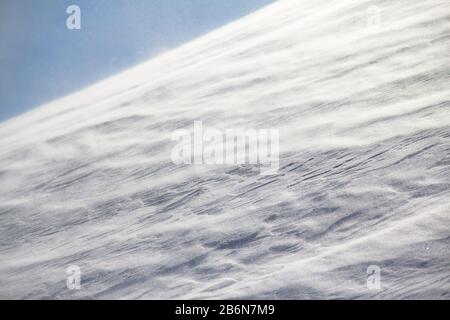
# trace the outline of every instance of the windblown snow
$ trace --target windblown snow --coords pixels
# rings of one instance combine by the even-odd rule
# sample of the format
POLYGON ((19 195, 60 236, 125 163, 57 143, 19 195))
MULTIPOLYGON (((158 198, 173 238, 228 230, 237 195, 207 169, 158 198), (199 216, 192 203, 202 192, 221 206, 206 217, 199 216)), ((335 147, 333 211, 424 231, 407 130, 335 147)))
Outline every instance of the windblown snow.
POLYGON ((417 298, 450 299, 450 2, 446 0, 409 1, 325 0, 282 0, 179 48, 82 91, 0 124, 0 297, 8 299, 104 299, 210 299, 249 298, 300 299, 417 298), (198 120, 210 128, 280 129, 280 167, 277 175, 263 176, 255 165, 175 165, 170 159, 173 130, 190 127, 198 120), (81 269, 81 290, 68 290, 66 268, 74 265, 81 269), (368 287, 368 266, 380 267, 380 289, 368 287), (379 8, 379 23, 370 24, 370 9, 379 8))

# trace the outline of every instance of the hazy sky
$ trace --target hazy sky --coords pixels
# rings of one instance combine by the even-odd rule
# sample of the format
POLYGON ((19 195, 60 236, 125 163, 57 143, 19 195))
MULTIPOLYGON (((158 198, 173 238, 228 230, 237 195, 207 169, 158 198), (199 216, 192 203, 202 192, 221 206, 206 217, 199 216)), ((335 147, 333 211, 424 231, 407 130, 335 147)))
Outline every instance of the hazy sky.
POLYGON ((44 103, 78 90, 106 77, 190 40, 253 11, 276 0, 38 0, 0 0, 0 122, 44 103), (66 8, 73 4, 81 8, 81 30, 68 30, 66 26, 67 15, 66 8))

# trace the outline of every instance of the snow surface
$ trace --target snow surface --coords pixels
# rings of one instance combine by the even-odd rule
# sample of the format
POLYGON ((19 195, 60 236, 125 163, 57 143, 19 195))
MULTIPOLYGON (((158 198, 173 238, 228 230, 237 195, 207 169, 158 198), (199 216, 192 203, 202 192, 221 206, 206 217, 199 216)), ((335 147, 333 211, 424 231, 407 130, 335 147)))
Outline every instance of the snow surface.
POLYGON ((282 0, 179 48, 82 91, 0 124, 0 298, 110 298, 114 299, 271 298, 303 299, 316 298, 450 298, 450 1, 282 0), (213 128, 280 129, 280 174, 263 177, 256 166, 174 165, 169 156, 175 143, 169 139, 174 129, 191 128, 196 119, 213 128), (77 264, 81 269, 81 291, 66 288, 66 267, 77 264), (371 290, 366 286, 367 266, 378 265, 381 269, 381 290, 371 290), (367 25, 367 9, 376 4, 380 9, 381 26, 367 25))

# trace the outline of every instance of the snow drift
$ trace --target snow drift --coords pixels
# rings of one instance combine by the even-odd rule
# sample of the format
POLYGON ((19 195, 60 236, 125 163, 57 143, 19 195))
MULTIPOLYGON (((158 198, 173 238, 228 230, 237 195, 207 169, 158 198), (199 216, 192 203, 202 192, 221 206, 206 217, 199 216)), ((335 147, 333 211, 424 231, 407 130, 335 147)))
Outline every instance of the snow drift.
POLYGON ((450 295, 450 217, 450 60, 450 3, 444 0, 410 1, 306 1, 280 1, 179 48, 82 91, 49 104, 0 125, 0 298, 123 298, 127 299, 218 298, 421 298, 448 299, 450 295), (175 165, 170 161, 171 131, 190 127, 197 119, 214 128, 276 128, 280 130, 280 169, 276 176, 262 176, 254 166, 213 166, 175 165), (81 291, 66 288, 66 269, 73 264, 81 268, 81 291), (381 289, 372 291, 367 285, 367 266, 375 265, 381 269, 381 289), (367 9, 375 5, 379 10, 379 23, 370 25, 367 9))

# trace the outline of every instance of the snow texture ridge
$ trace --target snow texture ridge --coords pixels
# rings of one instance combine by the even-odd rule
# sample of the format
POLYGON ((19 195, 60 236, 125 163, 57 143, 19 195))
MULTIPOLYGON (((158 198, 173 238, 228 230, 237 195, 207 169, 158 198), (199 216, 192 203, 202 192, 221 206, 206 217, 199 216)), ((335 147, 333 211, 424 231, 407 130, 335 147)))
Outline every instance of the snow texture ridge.
POLYGON ((293 299, 328 298, 417 298, 450 299, 450 2, 446 0, 408 1, 327 0, 305 1, 286 0, 278 2, 166 54, 77 93, 0 124, 0 298, 106 298, 111 299, 276 298, 293 299), (213 128, 278 128, 280 132, 280 167, 278 176, 260 176, 258 167, 246 166, 210 166, 176 165, 171 162, 171 132, 180 128, 190 128, 196 119, 213 128), (81 290, 66 289, 66 267, 77 264, 81 269, 81 290), (381 267, 381 290, 368 290, 366 268, 372 264, 381 267), (381 10, 379 26, 367 26, 367 9, 375 5, 381 10))

